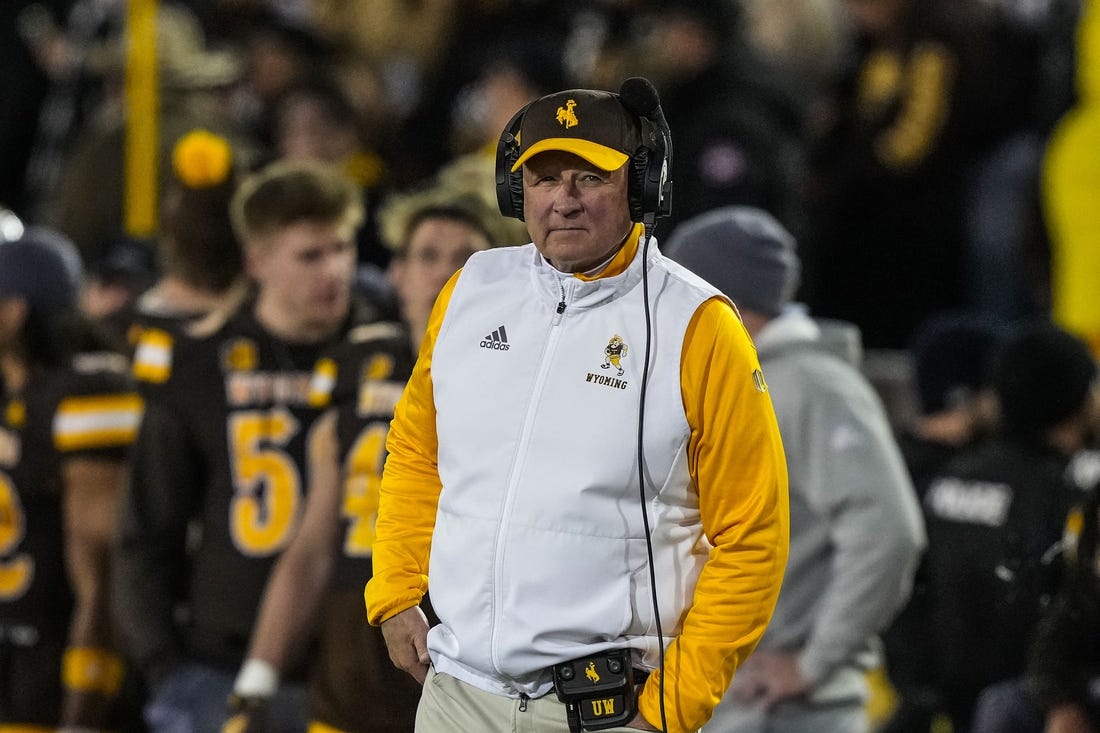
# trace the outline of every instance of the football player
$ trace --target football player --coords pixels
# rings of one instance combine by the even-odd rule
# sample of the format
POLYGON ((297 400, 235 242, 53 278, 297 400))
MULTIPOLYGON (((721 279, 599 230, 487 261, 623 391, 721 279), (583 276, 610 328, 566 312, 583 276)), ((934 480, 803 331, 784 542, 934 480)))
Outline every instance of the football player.
MULTIPOLYGON (((310 480, 305 447, 322 408, 309 400, 312 369, 322 354, 376 317, 372 308, 351 296, 356 259, 355 235, 364 215, 357 187, 336 170, 305 162, 277 162, 245 179, 234 194, 230 212, 252 287, 202 320, 176 341, 157 376, 163 383, 151 393, 135 448, 133 472, 123 500, 120 557, 116 579, 116 607, 126 651, 141 670, 151 693, 144 715, 151 730, 213 731, 220 728, 236 671, 242 663, 268 572, 297 532, 310 480)), ((285 685, 272 703, 278 730, 300 730, 305 726, 303 686, 285 685)), ((302 678, 301 670, 289 670, 290 679, 302 678)))
POLYGON ((116 523, 117 489, 141 415, 141 401, 129 377, 126 357, 104 349, 105 342, 78 313, 77 301, 81 280, 80 258, 73 244, 56 231, 32 227, 0 242, 0 513, 0 730, 102 729, 118 723, 117 701, 125 673, 110 632, 106 581, 116 523))
POLYGON ((386 440, 394 407, 414 364, 416 349, 438 291, 473 252, 489 248, 495 242, 487 218, 499 216, 476 202, 442 192, 429 191, 405 197, 398 208, 390 207, 389 216, 400 216, 389 275, 399 297, 404 324, 379 323, 360 329, 318 363, 313 380, 315 400, 332 405, 318 424, 310 450, 312 483, 300 531, 274 570, 265 595, 246 662, 238 676, 227 733, 241 729, 254 733, 269 729, 268 704, 282 674, 300 653, 314 623, 319 624, 318 643, 310 673, 310 715, 319 732, 404 733, 412 731, 421 688, 413 679, 392 664, 380 630, 366 623, 362 588, 371 575, 371 554, 386 440))

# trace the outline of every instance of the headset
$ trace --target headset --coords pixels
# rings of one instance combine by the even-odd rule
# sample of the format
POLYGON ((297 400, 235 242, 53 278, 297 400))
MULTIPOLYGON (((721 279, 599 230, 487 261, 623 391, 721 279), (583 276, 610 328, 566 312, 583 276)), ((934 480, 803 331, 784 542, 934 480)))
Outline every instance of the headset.
MULTIPOLYGON (((656 91, 651 82, 641 77, 632 77, 623 82, 617 95, 620 103, 640 122, 642 142, 629 160, 628 199, 631 221, 644 223, 649 235, 657 217, 669 216, 671 210, 671 182, 669 175, 672 154, 671 137, 656 91)), ((517 112, 506 126, 498 142, 496 158, 496 190, 498 205, 503 216, 524 220, 522 170, 512 172, 512 168, 520 153, 518 136, 530 103, 517 112)))

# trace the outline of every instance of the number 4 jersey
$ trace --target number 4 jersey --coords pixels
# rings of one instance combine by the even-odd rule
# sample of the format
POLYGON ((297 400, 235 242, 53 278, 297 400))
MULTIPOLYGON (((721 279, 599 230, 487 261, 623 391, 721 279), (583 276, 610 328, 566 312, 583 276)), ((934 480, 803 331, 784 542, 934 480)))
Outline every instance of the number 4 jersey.
POLYGON ((421 689, 413 678, 392 664, 380 629, 367 624, 362 591, 371 574, 371 557, 379 499, 378 491, 386 456, 386 440, 396 403, 411 372, 414 360, 407 331, 395 324, 380 323, 358 329, 317 364, 314 383, 316 389, 336 411, 336 435, 343 479, 340 503, 341 522, 332 547, 336 560, 332 585, 320 612, 317 648, 310 671, 311 717, 329 728, 354 733, 399 733, 412 730, 421 689))

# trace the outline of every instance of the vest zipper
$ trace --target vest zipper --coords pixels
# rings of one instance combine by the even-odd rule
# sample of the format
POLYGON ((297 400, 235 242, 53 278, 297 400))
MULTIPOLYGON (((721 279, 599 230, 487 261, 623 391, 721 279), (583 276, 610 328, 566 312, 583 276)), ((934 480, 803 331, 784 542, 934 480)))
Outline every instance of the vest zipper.
MULTIPOLYGON (((567 306, 566 299, 566 294, 563 280, 559 278, 558 283, 561 296, 560 302, 557 305, 555 315, 553 319, 552 325, 557 326, 560 324, 563 314, 567 306)), ((570 290, 572 291, 572 286, 570 290)))
MULTIPOLYGON (((560 333, 555 327, 559 325, 562 317, 560 311, 565 308, 566 294, 563 282, 558 280, 562 296, 559 313, 553 317, 553 321, 543 348, 543 358, 539 360, 539 366, 519 438, 516 453, 509 471, 507 488, 504 503, 499 512, 500 519, 493 551, 493 572, 494 586, 499 589, 502 585, 503 564, 501 558, 517 492, 517 474, 529 447, 533 423, 547 378, 560 333)), ((497 645, 500 632, 501 599, 499 590, 494 590, 489 625, 489 650, 490 662, 497 673, 502 674, 497 645)))

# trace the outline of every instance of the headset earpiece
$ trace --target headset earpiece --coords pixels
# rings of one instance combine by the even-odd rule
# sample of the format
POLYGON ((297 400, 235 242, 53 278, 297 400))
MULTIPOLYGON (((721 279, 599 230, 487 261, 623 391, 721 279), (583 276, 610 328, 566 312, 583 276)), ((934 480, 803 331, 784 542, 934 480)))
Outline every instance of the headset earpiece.
POLYGON ((633 220, 643 222, 649 235, 657 217, 668 216, 671 212, 672 183, 669 179, 673 155, 671 135, 657 91, 651 82, 642 77, 632 77, 625 80, 620 87, 619 98, 624 108, 636 116, 641 124, 641 143, 635 157, 634 169, 639 172, 640 179, 637 183, 637 201, 630 202, 633 220), (637 159, 643 149, 647 151, 644 163, 637 159), (640 211, 641 217, 634 216, 640 211))
POLYGON ((630 218, 634 222, 641 222, 646 212, 656 210, 648 206, 652 201, 652 193, 646 190, 647 174, 651 158, 649 149, 641 146, 630 159, 630 167, 628 183, 628 198, 630 218))
POLYGON ((524 220, 522 169, 513 173, 512 168, 519 155, 519 143, 517 139, 524 115, 530 105, 528 104, 516 113, 506 126, 498 142, 495 179, 498 205, 502 216, 524 220))
POLYGON ((641 117, 643 143, 634 154, 631 163, 632 172, 629 191, 631 220, 637 222, 646 221, 649 214, 648 223, 652 223, 656 216, 667 216, 670 210, 670 185, 668 179, 666 140, 658 126, 652 119, 641 117))

